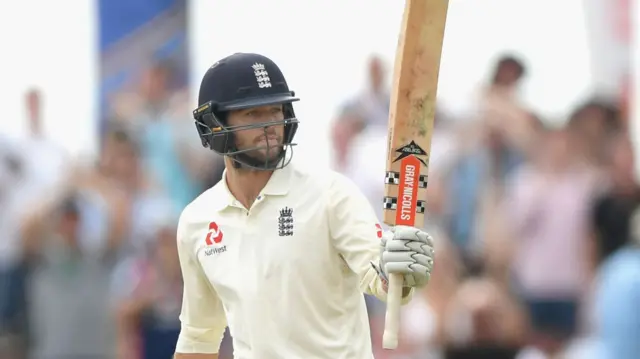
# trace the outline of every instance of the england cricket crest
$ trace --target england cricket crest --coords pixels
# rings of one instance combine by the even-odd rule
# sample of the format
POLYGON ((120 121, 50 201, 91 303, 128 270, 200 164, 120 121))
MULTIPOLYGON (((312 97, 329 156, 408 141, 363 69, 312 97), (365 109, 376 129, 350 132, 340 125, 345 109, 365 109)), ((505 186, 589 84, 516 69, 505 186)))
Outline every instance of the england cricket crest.
POLYGON ((272 87, 269 75, 265 68, 264 64, 258 63, 254 63, 252 66, 257 83, 259 88, 270 88, 272 87))
POLYGON ((293 208, 286 207, 280 210, 280 214, 278 220, 278 229, 280 237, 289 236, 293 236, 294 225, 293 214, 293 208))

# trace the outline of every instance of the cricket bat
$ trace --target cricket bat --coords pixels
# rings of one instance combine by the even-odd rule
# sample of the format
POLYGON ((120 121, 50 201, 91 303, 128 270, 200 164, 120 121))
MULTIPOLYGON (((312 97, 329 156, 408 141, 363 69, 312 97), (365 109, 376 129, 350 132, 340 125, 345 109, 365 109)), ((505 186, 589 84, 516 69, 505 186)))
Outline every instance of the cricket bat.
MULTIPOLYGON (((386 166, 383 222, 390 226, 399 225, 422 227, 424 222, 426 190, 428 178, 429 155, 434 121, 438 78, 445 26, 449 0, 405 0, 405 7, 395 60, 389 122, 387 165, 386 166)), ((383 349, 395 349, 398 344, 400 305, 402 297, 403 277, 399 275, 390 275, 389 280, 385 326, 383 336, 383 349)))

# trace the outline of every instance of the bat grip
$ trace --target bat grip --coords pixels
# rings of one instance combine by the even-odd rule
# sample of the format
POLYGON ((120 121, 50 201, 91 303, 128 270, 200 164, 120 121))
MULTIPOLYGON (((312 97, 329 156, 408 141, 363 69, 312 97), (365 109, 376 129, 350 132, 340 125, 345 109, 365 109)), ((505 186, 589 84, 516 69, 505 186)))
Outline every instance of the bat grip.
POLYGON ((399 326, 403 284, 403 276, 400 274, 390 274, 389 279, 387 295, 385 321, 382 344, 384 349, 396 349, 398 345, 398 340, 399 326))

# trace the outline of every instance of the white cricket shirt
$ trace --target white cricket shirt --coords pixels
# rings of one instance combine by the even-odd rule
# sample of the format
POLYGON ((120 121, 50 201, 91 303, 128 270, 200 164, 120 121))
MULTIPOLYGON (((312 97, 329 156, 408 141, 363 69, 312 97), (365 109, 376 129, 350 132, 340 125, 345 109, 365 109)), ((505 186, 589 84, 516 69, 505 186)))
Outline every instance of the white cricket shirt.
POLYGON ((377 274, 369 262, 379 262, 379 244, 381 233, 377 219, 368 201, 354 184, 343 176, 328 170, 315 175, 292 164, 275 172, 252 207, 248 211, 231 195, 224 179, 201 195, 185 208, 180 218, 178 232, 178 247, 184 282, 184 293, 181 316, 182 328, 176 350, 180 353, 217 353, 225 328, 229 325, 234 347, 234 359, 280 359, 284 358, 325 359, 373 359, 369 325, 363 292, 385 299, 386 295, 377 274))

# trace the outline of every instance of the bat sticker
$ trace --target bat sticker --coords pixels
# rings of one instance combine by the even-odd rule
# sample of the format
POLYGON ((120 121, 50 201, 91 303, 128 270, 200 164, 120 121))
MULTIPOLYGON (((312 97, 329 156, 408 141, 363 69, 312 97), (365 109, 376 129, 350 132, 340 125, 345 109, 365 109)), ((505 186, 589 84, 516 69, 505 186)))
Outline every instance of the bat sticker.
MULTIPOLYGON (((384 197, 383 202, 383 209, 388 210, 397 210, 397 198, 395 197, 384 197)), ((426 206, 426 202, 422 200, 417 200, 416 207, 415 209, 416 213, 425 213, 426 206)))
MULTIPOLYGON (((400 173, 398 172, 392 171, 388 171, 385 175, 385 184, 389 184, 398 185, 400 181, 400 173)), ((419 175, 418 183, 418 187, 421 188, 427 188, 428 180, 428 176, 426 175, 419 175)))
POLYGON ((428 159, 428 153, 415 143, 415 141, 411 141, 409 144, 402 147, 394 151, 401 154, 393 161, 394 163, 407 157, 413 155, 417 157, 426 167, 427 165, 426 161, 417 156, 427 156, 428 159))
POLYGON ((421 165, 421 161, 416 155, 408 155, 400 161, 400 176, 396 214, 396 225, 400 225, 415 226, 415 215, 417 207, 418 187, 418 179, 421 165))

